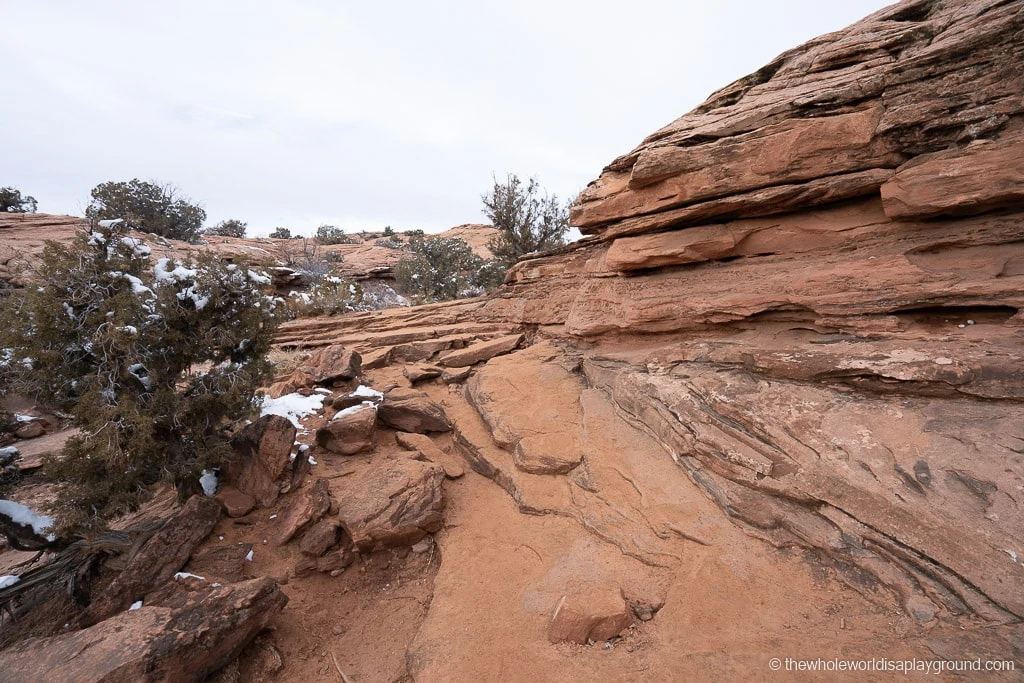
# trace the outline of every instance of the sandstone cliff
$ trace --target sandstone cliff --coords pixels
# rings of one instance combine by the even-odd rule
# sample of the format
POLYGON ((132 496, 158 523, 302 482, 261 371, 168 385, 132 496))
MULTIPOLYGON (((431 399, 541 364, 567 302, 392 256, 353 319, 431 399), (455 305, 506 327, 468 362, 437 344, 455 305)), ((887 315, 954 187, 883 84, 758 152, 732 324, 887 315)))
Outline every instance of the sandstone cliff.
POLYGON ((515 266, 501 292, 490 299, 285 326, 281 342, 296 347, 343 341, 387 360, 397 345, 429 342, 436 351, 454 334, 526 332, 535 346, 481 367, 452 404, 458 439, 473 468, 504 487, 522 511, 575 519, 589 532, 649 567, 677 567, 679 537, 717 544, 678 502, 670 477, 694 486, 736 527, 778 549, 799 549, 850 587, 902 605, 919 625, 987 626, 1018 648, 1024 607, 1024 312, 1024 39, 1024 6, 1020 2, 908 0, 783 54, 765 68, 727 87, 611 163, 583 193, 573 220, 590 238, 515 266))

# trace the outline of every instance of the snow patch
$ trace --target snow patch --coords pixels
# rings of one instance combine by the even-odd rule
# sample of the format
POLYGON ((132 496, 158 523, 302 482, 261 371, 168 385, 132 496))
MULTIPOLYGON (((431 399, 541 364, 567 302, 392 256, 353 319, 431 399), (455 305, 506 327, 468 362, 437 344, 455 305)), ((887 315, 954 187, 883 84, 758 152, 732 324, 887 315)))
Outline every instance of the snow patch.
POLYGON ((174 574, 173 579, 176 581, 184 579, 192 578, 205 581, 205 577, 194 574, 187 572, 178 572, 174 574))
POLYGON ((302 428, 299 420, 322 410, 324 397, 321 393, 308 396, 304 396, 298 393, 291 393, 276 399, 265 397, 261 409, 261 416, 270 415, 277 415, 288 418, 297 429, 302 428))
POLYGON ((340 411, 332 417, 332 421, 345 416, 353 414, 362 410, 367 406, 376 410, 376 404, 370 401, 364 401, 359 404, 346 408, 340 411))
POLYGON ((102 220, 98 221, 97 226, 104 228, 110 228, 123 222, 123 219, 117 218, 119 219, 110 219, 102 220))
POLYGON ((143 601, 139 600, 129 605, 128 611, 133 611, 141 609, 143 606, 143 601))
POLYGON ((16 523, 25 526, 30 526, 37 535, 44 537, 51 542, 56 540, 56 535, 50 532, 54 522, 52 517, 37 514, 25 505, 4 499, 0 499, 0 513, 6 516, 16 523))
POLYGON ((210 470, 203 470, 199 481, 203 491, 206 496, 212 496, 216 494, 218 486, 218 478, 215 472, 210 470))
POLYGON ((185 268, 184 266, 173 263, 170 258, 160 258, 154 266, 154 272, 156 280, 160 282, 169 281, 174 282, 187 280, 196 277, 197 270, 185 268), (174 268, 168 268, 169 263, 174 268))
POLYGON ((384 396, 382 392, 373 389, 364 385, 361 385, 349 395, 362 398, 370 398, 379 400, 383 400, 384 396))
POLYGON ((14 585, 20 581, 20 576, 16 575, 4 575, 0 577, 0 590, 8 587, 14 585))
POLYGON ((245 561, 253 561, 254 555, 254 551, 250 550, 245 557, 245 561))

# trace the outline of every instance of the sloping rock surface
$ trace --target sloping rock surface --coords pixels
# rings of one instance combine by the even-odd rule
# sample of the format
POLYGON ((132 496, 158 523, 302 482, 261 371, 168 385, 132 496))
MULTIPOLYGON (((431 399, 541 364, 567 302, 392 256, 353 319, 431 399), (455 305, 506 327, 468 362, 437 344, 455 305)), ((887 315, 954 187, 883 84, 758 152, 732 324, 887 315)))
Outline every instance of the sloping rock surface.
POLYGON ((906 0, 838 32, 814 39, 728 87, 611 163, 583 194, 573 219, 590 238, 515 265, 502 291, 486 299, 370 315, 335 323, 307 321, 282 333, 340 341, 364 329, 364 343, 387 344, 456 332, 496 337, 524 332, 533 347, 489 360, 445 405, 457 439, 473 469, 500 484, 521 511, 573 518, 629 555, 653 566, 673 566, 680 554, 662 536, 666 530, 712 545, 721 528, 690 529, 667 500, 652 508, 652 492, 678 478, 696 486, 732 525, 778 549, 799 548, 853 588, 896 600, 918 623, 1019 624, 1024 615, 1024 520, 1019 499, 1024 482, 1024 180, 1019 171, 1024 132, 1024 7, 1019 2, 906 0), (615 422, 590 416, 619 415, 654 445, 632 447, 615 422), (573 457, 570 463, 550 467, 552 452, 531 458, 531 444, 573 457), (552 423, 543 406, 555 403, 565 426, 552 423), (623 476, 646 505, 628 504, 623 476))
POLYGON ((87 629, 47 638, 24 641, 0 653, 0 670, 5 681, 31 683, 44 680, 88 682, 141 681, 186 682, 200 680, 232 661, 287 603, 288 599, 273 580, 265 578, 225 586, 205 588, 173 597, 165 604, 121 613, 87 629))

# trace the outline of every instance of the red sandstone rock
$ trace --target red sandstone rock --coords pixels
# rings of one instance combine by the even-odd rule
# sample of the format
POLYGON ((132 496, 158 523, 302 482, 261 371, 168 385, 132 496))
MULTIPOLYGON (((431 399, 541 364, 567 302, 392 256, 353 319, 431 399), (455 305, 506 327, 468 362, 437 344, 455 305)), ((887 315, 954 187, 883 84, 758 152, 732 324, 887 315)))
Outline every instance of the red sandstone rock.
POLYGON ((138 610, 125 611, 89 628, 55 636, 24 641, 0 652, 0 666, 4 680, 13 683, 33 683, 43 680, 94 682, 127 681, 201 681, 233 660, 256 635, 282 610, 288 599, 272 579, 261 579, 217 587, 210 586, 176 595, 160 606, 145 606, 138 610))
POLYGON ((240 491, 233 486, 225 485, 220 487, 217 493, 214 497, 222 506, 226 515, 233 518, 241 517, 249 513, 255 505, 255 499, 251 496, 240 491))
POLYGON ((409 449, 428 461, 441 465, 447 478, 456 479, 464 475, 465 470, 459 459, 447 453, 434 443, 430 437, 423 434, 396 432, 395 436, 398 444, 404 448, 409 449))
POLYGON ((246 426, 234 436, 232 444, 236 454, 224 466, 225 480, 241 491, 254 497, 261 507, 269 507, 277 500, 279 489, 279 480, 287 467, 296 433, 294 425, 286 418, 275 415, 267 415, 246 426))
POLYGON ((350 455, 373 450, 375 445, 374 432, 377 416, 377 408, 371 403, 364 402, 344 409, 323 425, 316 433, 316 442, 331 452, 346 455, 350 455))
POLYGON ((629 610, 617 587, 590 587, 562 598, 556 608, 551 620, 548 631, 548 638, 551 643, 566 642, 580 644, 605 641, 618 636, 632 621, 629 610))
POLYGON ((346 531, 362 552, 368 552, 382 548, 411 544, 440 529, 445 502, 442 491, 444 472, 440 466, 413 460, 393 460, 380 463, 346 482, 346 488, 339 501, 339 517, 346 531))
POLYGON ((463 367, 486 361, 496 356, 510 352, 519 346, 524 338, 522 334, 517 334, 477 343, 458 351, 453 351, 441 357, 438 362, 442 365, 449 367, 463 367))
POLYGON ((424 393, 416 390, 399 388, 388 391, 378 410, 378 417, 384 424, 402 431, 419 433, 449 431, 451 427, 442 407, 433 401, 424 393))
POLYGON ((312 486, 299 492, 281 519, 281 527, 278 538, 279 545, 284 545, 301 532, 324 517, 331 508, 332 502, 329 479, 321 478, 316 480, 312 486))

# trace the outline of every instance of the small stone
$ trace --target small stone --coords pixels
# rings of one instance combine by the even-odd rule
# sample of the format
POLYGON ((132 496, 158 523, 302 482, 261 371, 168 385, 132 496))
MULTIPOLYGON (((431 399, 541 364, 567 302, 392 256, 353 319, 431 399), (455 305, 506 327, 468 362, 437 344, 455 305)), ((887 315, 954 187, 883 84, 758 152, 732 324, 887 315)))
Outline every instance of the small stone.
POLYGON ((462 368, 446 370, 442 373, 441 378, 445 384, 452 384, 462 382, 469 377, 472 372, 472 366, 467 366, 462 368))
POLYGON ((426 536, 426 537, 412 545, 410 549, 413 553, 427 553, 433 546, 433 540, 431 536, 426 536))

